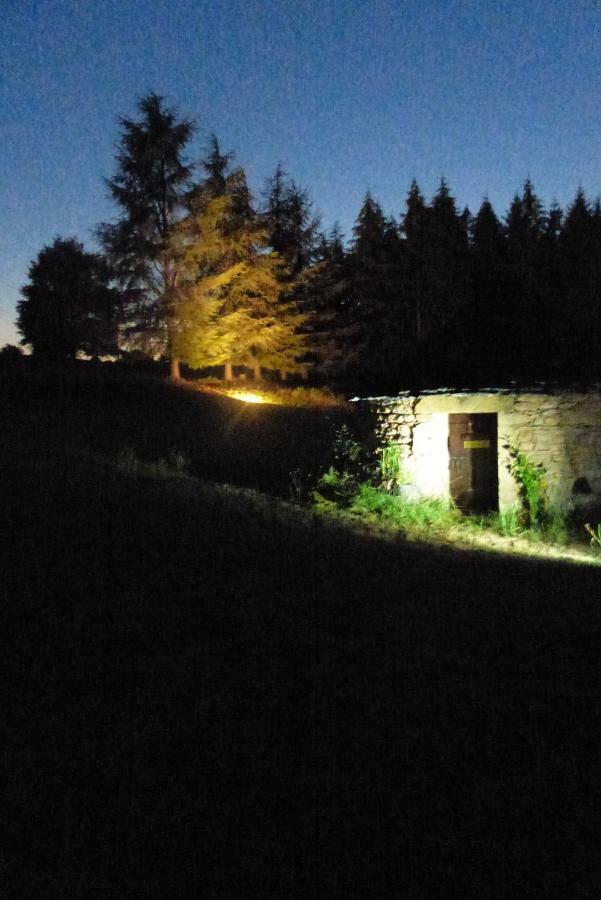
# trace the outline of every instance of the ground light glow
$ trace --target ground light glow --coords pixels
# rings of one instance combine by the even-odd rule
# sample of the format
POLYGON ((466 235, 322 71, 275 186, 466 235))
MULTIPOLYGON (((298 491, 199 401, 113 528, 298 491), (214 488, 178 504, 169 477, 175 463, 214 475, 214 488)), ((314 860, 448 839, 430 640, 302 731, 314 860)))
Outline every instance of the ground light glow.
POLYGON ((209 388, 207 392, 216 394, 250 404, 261 404, 282 405, 283 401, 277 395, 266 392, 247 391, 234 389, 223 389, 209 388))
POLYGON ((246 403, 261 404, 266 402, 270 402, 260 395, 254 392, 236 391, 227 392, 228 396, 246 403))

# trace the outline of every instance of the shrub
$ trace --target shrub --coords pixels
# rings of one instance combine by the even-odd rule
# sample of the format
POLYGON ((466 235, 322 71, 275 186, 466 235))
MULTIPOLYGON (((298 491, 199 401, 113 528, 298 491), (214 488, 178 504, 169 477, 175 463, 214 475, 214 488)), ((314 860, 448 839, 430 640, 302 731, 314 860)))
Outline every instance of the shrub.
POLYGON ((547 472, 542 463, 535 463, 524 453, 515 446, 509 445, 510 459, 508 469, 517 482, 523 511, 523 524, 529 528, 541 529, 544 525, 547 514, 547 497, 548 489, 547 472))
POLYGON ((348 507, 359 489, 359 486, 354 475, 347 472, 341 472, 331 466, 326 472, 322 474, 317 483, 317 489, 313 494, 314 503, 318 506, 322 505, 324 500, 344 507, 348 507))

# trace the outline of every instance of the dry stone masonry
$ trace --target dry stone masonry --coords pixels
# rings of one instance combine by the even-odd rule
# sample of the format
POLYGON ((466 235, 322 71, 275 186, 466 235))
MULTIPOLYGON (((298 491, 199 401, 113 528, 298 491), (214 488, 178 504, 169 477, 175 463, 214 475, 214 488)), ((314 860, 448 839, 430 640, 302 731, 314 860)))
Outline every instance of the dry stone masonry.
POLYGON ((398 445, 409 485, 403 490, 410 498, 429 496, 449 497, 449 413, 493 413, 497 415, 499 504, 501 510, 511 507, 519 501, 517 485, 509 472, 509 447, 516 447, 536 463, 542 463, 548 474, 549 502, 558 508, 566 510, 601 508, 601 394, 597 389, 586 392, 566 391, 552 393, 531 391, 521 392, 493 390, 470 393, 432 392, 415 395, 403 394, 396 397, 380 397, 361 400, 360 405, 367 409, 373 423, 379 449, 390 443, 398 445))

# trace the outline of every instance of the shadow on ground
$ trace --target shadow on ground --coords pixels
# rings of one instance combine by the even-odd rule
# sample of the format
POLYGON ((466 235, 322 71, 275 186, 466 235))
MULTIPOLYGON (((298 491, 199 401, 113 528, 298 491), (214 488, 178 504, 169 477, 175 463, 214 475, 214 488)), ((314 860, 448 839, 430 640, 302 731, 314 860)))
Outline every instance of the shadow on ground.
POLYGON ((2 849, 4 897, 409 897, 589 897, 598 893, 601 619, 598 569, 380 542, 321 525, 309 515, 246 492, 182 479, 126 477, 111 466, 72 453, 46 450, 30 436, 29 452, 3 454, 0 486, 4 535, 2 547, 3 741, 9 836, 2 849))

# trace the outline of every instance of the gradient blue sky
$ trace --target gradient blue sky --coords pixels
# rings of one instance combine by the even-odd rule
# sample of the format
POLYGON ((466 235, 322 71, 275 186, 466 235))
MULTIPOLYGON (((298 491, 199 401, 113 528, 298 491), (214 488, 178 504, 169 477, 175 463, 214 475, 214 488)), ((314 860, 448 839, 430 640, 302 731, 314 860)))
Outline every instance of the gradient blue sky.
POLYGON ((253 189, 258 190, 279 161, 312 194, 327 229, 338 219, 348 236, 367 188, 380 200, 385 211, 398 217, 413 176, 429 197, 444 173, 459 204, 476 210, 486 193, 501 216, 528 175, 546 205, 554 198, 566 206, 580 184, 591 197, 601 192, 601 0, 117 0, 2 0, 0 7, 0 343, 18 340, 13 324, 19 287, 26 281, 29 262, 57 235, 77 237, 91 249, 94 224, 113 217, 102 179, 112 173, 118 114, 133 114, 135 98, 152 89, 198 121, 200 131, 191 153, 200 157, 208 132, 215 131, 225 149, 235 150, 253 189))

